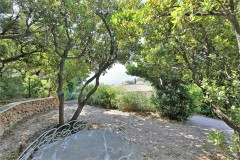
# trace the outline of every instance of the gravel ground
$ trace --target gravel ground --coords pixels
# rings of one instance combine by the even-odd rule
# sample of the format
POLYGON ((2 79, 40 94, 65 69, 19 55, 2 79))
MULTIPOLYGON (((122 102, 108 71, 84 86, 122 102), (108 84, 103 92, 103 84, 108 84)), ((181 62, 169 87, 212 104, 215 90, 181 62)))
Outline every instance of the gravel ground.
MULTIPOLYGON (((205 117, 199 116, 191 118, 187 123, 180 123, 159 119, 153 115, 143 116, 135 113, 118 111, 119 110, 108 110, 89 106, 85 106, 83 111, 79 119, 86 121, 99 127, 105 127, 123 130, 129 138, 133 140, 138 145, 144 160, 199 160, 208 159, 205 152, 203 150, 204 146, 209 144, 206 140, 206 134, 214 127, 218 130, 214 125, 215 121, 213 121, 212 126, 206 125, 201 121, 201 117, 206 121, 206 124, 211 124, 208 122, 214 119, 204 119, 205 117)), ((37 136, 41 134, 40 130, 42 130, 57 123, 58 115, 58 110, 53 110, 53 111, 32 117, 18 124, 0 139, 0 160, 5 159, 11 159, 10 153, 16 152, 19 146, 19 142, 23 142, 28 144, 34 140, 37 136), (9 158, 3 158, 7 156, 9 158)), ((76 109, 77 105, 73 103, 67 103, 65 111, 66 119, 69 119, 76 109)), ((227 128, 219 128, 228 134, 232 131, 227 128)), ((219 124, 223 124, 222 120, 219 124)))

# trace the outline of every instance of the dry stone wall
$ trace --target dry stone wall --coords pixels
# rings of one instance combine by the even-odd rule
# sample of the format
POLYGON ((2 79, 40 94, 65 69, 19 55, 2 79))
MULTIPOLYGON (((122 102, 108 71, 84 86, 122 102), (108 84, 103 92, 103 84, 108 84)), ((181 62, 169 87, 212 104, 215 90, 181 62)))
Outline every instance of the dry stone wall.
POLYGON ((45 98, 30 100, 19 102, 11 103, 2 107, 0 107, 0 124, 1 124, 5 127, 9 127, 15 124, 21 120, 27 117, 37 113, 46 111, 57 108, 59 103, 57 98, 51 97, 47 97, 49 98, 45 98))

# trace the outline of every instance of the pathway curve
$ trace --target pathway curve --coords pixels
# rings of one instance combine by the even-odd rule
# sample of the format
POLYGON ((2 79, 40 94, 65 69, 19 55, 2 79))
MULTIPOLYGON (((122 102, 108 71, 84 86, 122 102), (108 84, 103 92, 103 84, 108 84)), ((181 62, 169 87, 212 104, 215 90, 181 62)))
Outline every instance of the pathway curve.
MULTIPOLYGON (((136 143, 142 155, 144 160, 207 160, 206 154, 203 150, 203 146, 207 144, 206 138, 206 134, 211 131, 213 127, 217 129, 220 129, 230 134, 231 130, 222 124, 224 123, 218 120, 209 119, 205 117, 197 116, 192 117, 187 123, 181 123, 171 122, 151 116, 142 116, 138 114, 129 112, 124 112, 116 110, 108 110, 89 106, 85 106, 79 119, 81 120, 88 121, 95 128, 112 128, 124 131, 128 137, 136 143)), ((57 123, 58 115, 58 110, 53 110, 49 112, 34 116, 15 126, 14 130, 9 134, 3 138, 0 139, 0 159, 8 153, 12 151, 17 150, 18 146, 17 144, 21 141, 28 143, 34 141, 32 135, 42 129, 57 123)), ((74 101, 70 103, 66 103, 65 111, 66 119, 70 119, 77 107, 77 105, 74 101)))
POLYGON ((192 117, 186 122, 189 124, 197 127, 206 128, 217 131, 221 131, 226 134, 229 135, 231 135, 233 133, 233 129, 232 129, 224 122, 222 120, 210 118, 198 115, 196 115, 192 117))
MULTIPOLYGON (((138 115, 134 113, 127 112, 123 112, 116 110, 108 110, 94 107, 90 106, 86 106, 83 110, 79 120, 84 120, 96 125, 98 127, 112 127, 118 128, 124 131, 139 147, 144 159, 148 160, 152 159, 153 160, 159 159, 170 160, 186 160, 207 159, 202 149, 207 144, 206 137, 207 133, 213 130, 220 129, 226 133, 230 133, 232 131, 221 121, 208 118, 201 116, 194 116, 185 123, 180 123, 165 121, 161 119, 150 117, 145 117, 138 115), (214 124, 218 124, 216 128, 214 124)), ((68 118, 73 114, 77 106, 77 105, 71 102, 65 110, 65 112, 68 118)))

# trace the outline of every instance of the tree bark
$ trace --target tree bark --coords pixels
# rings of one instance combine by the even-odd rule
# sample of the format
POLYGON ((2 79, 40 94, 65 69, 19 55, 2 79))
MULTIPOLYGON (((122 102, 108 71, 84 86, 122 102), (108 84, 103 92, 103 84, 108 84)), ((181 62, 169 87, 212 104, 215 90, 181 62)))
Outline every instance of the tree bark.
POLYGON ((79 94, 78 101, 78 107, 71 119, 71 121, 74 120, 76 120, 79 116, 84 106, 87 102, 90 97, 97 89, 99 85, 99 78, 101 74, 99 74, 98 76, 97 74, 96 81, 94 88, 91 90, 90 90, 85 99, 81 100, 82 98, 82 90, 81 93, 79 94))
MULTIPOLYGON (((222 120, 231 128, 236 132, 239 134, 240 134, 240 127, 235 123, 225 114, 221 111, 221 109, 216 105, 217 104, 211 103, 210 107, 211 107, 218 117, 222 120)), ((201 89, 204 95, 206 95, 206 90, 201 86, 200 86, 197 84, 201 89)))
POLYGON ((239 134, 240 134, 240 127, 236 124, 222 112, 216 105, 212 103, 211 106, 214 111, 220 119, 221 119, 231 128, 239 134))
POLYGON ((59 102, 59 125, 63 125, 64 123, 64 100, 63 85, 63 72, 65 60, 64 56, 63 58, 62 56, 60 62, 59 66, 58 79, 58 88, 57 90, 59 102))
POLYGON ((233 14, 228 14, 227 17, 228 21, 232 24, 232 26, 235 31, 236 38, 238 46, 238 51, 240 55, 240 25, 236 16, 236 14, 231 13, 233 14))
POLYGON ((87 101, 90 97, 97 89, 99 85, 99 78, 102 73, 110 66, 114 63, 117 57, 114 34, 107 22, 104 14, 99 12, 93 12, 102 20, 110 38, 109 55, 110 56, 107 56, 106 60, 101 63, 98 72, 87 81, 82 88, 79 94, 78 101, 78 107, 71 119, 72 120, 76 120, 79 116, 84 106, 87 102, 87 101), (86 86, 91 82, 94 80, 95 78, 96 80, 96 82, 94 88, 88 92, 87 96, 83 99, 83 91, 86 86))

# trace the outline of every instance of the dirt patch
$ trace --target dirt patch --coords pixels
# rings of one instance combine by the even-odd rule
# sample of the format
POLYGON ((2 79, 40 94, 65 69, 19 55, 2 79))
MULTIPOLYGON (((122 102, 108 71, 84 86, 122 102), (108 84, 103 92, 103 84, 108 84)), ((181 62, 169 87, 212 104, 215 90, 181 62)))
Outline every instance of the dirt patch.
MULTIPOLYGON (((144 160, 157 160, 155 159, 164 160, 199 160, 208 159, 203 150, 204 146, 209 143, 206 140, 206 135, 210 130, 206 128, 197 127, 189 124, 172 122, 160 119, 156 116, 146 115, 142 115, 130 112, 124 112, 116 110, 107 110, 90 106, 86 106, 83 111, 79 119, 84 121, 88 121, 93 127, 98 129, 103 127, 121 130, 125 132, 128 137, 138 145, 144 160)), ((0 139, 0 159, 16 159, 20 141, 29 144, 41 134, 51 126, 53 126, 57 123, 58 117, 58 110, 52 110, 50 112, 34 116, 18 124, 0 139)), ((67 119, 70 119, 77 106, 74 104, 66 104, 65 114, 67 119)))

